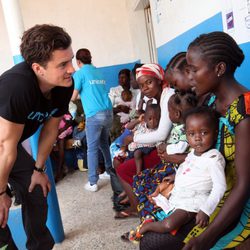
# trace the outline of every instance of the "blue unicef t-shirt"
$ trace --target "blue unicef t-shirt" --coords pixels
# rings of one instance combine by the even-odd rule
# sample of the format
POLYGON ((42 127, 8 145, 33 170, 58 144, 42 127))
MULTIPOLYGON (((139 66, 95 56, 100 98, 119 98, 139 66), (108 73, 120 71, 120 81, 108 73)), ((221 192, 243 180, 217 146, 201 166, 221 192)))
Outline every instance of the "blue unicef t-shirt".
POLYGON ((75 89, 79 91, 85 114, 86 118, 93 116, 97 113, 101 111, 110 110, 112 109, 112 105, 107 92, 105 79, 99 69, 90 64, 85 65, 76 72, 75 72, 73 76, 75 85, 75 89))

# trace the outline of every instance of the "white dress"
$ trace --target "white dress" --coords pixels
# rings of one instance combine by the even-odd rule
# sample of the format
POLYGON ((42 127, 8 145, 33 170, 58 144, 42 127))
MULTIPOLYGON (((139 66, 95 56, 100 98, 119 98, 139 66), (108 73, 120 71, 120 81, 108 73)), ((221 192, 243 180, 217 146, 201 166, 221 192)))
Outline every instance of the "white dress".
POLYGON ((221 153, 217 149, 212 149, 199 156, 194 155, 194 151, 193 149, 188 155, 185 160, 179 167, 176 173, 174 187, 171 193, 169 200, 164 197, 167 209, 163 209, 166 213, 178 209, 182 209, 191 212, 197 212, 201 210, 209 216, 211 215, 220 201, 226 190, 226 181, 224 169, 225 167, 225 160, 221 153))

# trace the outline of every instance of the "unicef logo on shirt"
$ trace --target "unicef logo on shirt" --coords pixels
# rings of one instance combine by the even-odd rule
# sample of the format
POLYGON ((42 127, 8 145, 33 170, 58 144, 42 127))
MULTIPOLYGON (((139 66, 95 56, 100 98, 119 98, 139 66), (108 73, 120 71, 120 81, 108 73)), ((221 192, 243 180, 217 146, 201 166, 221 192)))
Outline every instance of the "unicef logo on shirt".
POLYGON ((93 80, 89 80, 89 84, 93 85, 94 84, 98 85, 99 84, 105 84, 105 80, 100 80, 97 79, 93 80))
POLYGON ((49 118, 58 111, 58 108, 53 109, 51 112, 47 112, 43 113, 38 111, 33 111, 29 114, 27 118, 30 120, 36 121, 40 122, 40 123, 49 118))

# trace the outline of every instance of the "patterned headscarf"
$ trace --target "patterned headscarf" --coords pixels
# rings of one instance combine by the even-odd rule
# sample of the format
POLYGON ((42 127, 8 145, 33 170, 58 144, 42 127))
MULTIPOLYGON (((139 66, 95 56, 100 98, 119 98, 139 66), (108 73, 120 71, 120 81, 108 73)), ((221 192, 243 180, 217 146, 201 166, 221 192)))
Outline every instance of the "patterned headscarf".
POLYGON ((164 72, 163 68, 160 65, 152 63, 150 64, 145 64, 139 68, 136 69, 136 80, 138 80, 138 78, 144 75, 148 75, 156 78, 160 80, 163 80, 164 78, 164 72))
POLYGON ((167 84, 164 79, 164 71, 162 67, 159 64, 153 63, 149 64, 145 64, 139 68, 136 69, 136 80, 138 80, 138 78, 144 75, 146 75, 154 77, 162 81, 163 82, 163 86, 166 87, 167 84))

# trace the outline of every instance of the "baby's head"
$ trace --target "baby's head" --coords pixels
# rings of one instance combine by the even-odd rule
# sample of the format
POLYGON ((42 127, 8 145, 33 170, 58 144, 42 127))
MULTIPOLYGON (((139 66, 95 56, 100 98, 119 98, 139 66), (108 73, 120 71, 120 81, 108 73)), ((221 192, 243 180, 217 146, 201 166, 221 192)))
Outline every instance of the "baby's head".
POLYGON ((123 90, 121 94, 121 97, 124 102, 130 102, 131 101, 133 96, 132 97, 132 92, 129 90, 123 90))
POLYGON ((188 142, 191 148, 193 148, 196 155, 200 155, 205 152, 214 147, 217 137, 218 133, 219 119, 219 114, 214 110, 208 107, 202 106, 203 107, 198 107, 188 111, 185 115, 185 120, 186 134, 188 142))
POLYGON ((151 129, 155 129, 157 128, 159 124, 160 118, 161 113, 160 106, 156 104, 148 104, 146 108, 144 116, 144 120, 147 126, 147 128, 151 129))
POLYGON ((169 117, 172 122, 175 123, 180 124, 178 123, 183 123, 184 115, 184 113, 193 108, 197 106, 197 99, 194 93, 190 92, 176 92, 175 94, 171 96, 168 102, 169 117))

